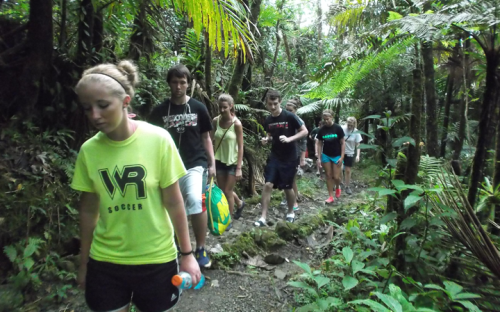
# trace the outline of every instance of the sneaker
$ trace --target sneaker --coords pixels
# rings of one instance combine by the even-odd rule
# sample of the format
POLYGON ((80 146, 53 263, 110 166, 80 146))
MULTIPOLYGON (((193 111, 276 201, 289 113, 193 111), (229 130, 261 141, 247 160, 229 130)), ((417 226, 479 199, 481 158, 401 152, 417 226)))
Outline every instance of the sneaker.
POLYGON ((341 195, 341 190, 339 187, 337 190, 336 188, 335 195, 338 199, 341 195))
POLYGON ((258 221, 254 222, 254 225, 257 227, 263 227, 267 226, 267 224, 265 220, 266 219, 260 218, 258 221))
POLYGON ((232 222, 230 222, 228 226, 227 226, 225 231, 226 231, 230 230, 233 226, 232 222))
POLYGON ((293 211, 298 211, 300 209, 298 205, 293 207, 293 211))
POLYGON ((286 199, 284 199, 280 204, 280 206, 287 206, 288 204, 286 199))
POLYGON ((350 187, 347 187, 346 190, 346 194, 351 195, 352 193, 352 191, 350 187))
POLYGON ((286 221, 292 223, 293 223, 295 218, 295 214, 293 213, 289 214, 287 214, 286 217, 286 221))
POLYGON ((204 248, 202 247, 195 251, 195 257, 201 269, 202 268, 208 268, 211 266, 211 262, 204 248))
POLYGON ((240 218, 244 207, 245 207, 245 202, 246 201, 242 200, 242 203, 240 207, 238 208, 237 209, 235 213, 234 214, 234 219, 237 220, 240 218))
POLYGON ((331 195, 326 201, 325 199, 325 203, 329 204, 334 202, 334 199, 331 195))

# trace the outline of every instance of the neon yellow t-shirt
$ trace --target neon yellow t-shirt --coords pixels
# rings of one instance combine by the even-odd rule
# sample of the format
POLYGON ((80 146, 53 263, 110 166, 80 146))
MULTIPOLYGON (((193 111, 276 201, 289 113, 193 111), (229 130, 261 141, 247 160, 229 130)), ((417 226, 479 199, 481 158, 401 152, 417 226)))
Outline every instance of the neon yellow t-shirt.
POLYGON ((99 194, 99 218, 93 236, 90 253, 90 257, 98 261, 132 265, 165 263, 176 259, 176 250, 174 242, 173 229, 169 216, 162 203, 161 188, 166 188, 185 175, 186 171, 170 134, 164 129, 142 122, 138 122, 138 127, 131 137, 123 141, 112 141, 101 131, 83 144, 79 153, 71 186, 75 190, 99 194))

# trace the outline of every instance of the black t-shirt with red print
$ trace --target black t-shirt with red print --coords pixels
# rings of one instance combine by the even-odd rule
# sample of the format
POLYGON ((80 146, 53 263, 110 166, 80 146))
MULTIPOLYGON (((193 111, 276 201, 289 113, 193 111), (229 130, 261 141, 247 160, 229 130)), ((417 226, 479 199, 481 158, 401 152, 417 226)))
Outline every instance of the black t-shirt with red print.
POLYGON ((322 126, 318 132, 316 139, 323 141, 323 149, 322 153, 330 157, 334 157, 341 156, 341 146, 340 141, 344 138, 345 134, 341 126, 337 124, 333 124, 331 127, 326 126, 322 126))
POLYGON ((297 145, 295 142, 283 143, 278 139, 282 135, 289 137, 294 136, 301 127, 301 123, 297 116, 283 109, 279 115, 275 117, 271 115, 267 117, 264 123, 264 130, 272 136, 271 157, 276 157, 279 161, 288 162, 297 161, 297 145))

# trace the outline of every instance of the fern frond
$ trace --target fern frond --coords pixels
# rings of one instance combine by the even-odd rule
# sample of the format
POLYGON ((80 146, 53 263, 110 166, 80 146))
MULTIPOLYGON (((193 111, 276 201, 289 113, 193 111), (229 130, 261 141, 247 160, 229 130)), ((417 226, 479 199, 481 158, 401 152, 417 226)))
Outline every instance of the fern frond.
POLYGON ((358 105, 362 104, 363 100, 350 98, 345 98, 347 97, 342 98, 338 97, 340 98, 327 99, 313 102, 298 109, 297 112, 298 115, 303 115, 311 113, 315 113, 325 109, 335 109, 339 106, 341 107, 358 105))
POLYGON ((314 84, 310 84, 311 90, 306 97, 319 98, 335 98, 341 93, 354 88, 357 83, 372 73, 379 71, 381 67, 388 66, 393 63, 400 61, 400 56, 405 53, 414 43, 416 39, 409 36, 406 36, 386 42, 386 44, 379 49, 361 58, 353 60, 339 68, 326 68, 315 77, 318 82, 314 88, 314 84))
POLYGON ((253 108, 247 105, 243 104, 234 104, 235 111, 240 112, 247 112, 251 113, 253 112, 262 114, 266 115, 270 112, 266 110, 253 108))

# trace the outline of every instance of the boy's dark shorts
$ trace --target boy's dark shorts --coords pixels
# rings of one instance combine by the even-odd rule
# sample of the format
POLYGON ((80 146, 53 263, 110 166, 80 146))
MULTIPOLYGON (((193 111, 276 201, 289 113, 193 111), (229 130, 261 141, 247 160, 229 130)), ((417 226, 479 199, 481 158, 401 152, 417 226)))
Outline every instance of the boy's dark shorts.
POLYGON ((344 166, 348 167, 352 167, 354 163, 354 156, 350 156, 346 155, 344 157, 344 166))
POLYGON ((269 157, 267 161, 264 174, 266 183, 268 182, 273 183, 273 188, 284 189, 291 189, 293 184, 294 178, 296 173, 297 163, 296 159, 287 162, 281 161, 273 157, 269 157))
POLYGON ((176 260, 161 264, 129 265, 124 265, 98 261, 90 259, 87 265, 87 272, 85 286, 85 295, 86 301, 90 309, 94 311, 112 311, 120 309, 126 306, 132 301, 141 312, 158 312, 165 311, 173 307, 179 300, 179 289, 171 283, 172 277, 178 273, 178 265, 176 260))

